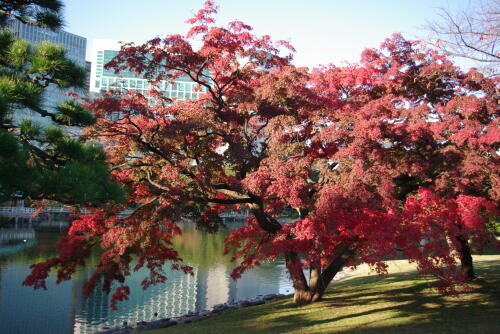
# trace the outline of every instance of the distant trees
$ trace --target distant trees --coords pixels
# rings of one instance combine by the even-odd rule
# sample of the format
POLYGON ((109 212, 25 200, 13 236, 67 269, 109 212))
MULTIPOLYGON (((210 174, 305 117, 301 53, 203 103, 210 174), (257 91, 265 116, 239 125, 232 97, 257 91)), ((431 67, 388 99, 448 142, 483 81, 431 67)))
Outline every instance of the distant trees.
MULTIPOLYGON (((222 28, 215 25, 213 15, 218 10, 210 0, 189 22, 193 25, 186 36, 170 35, 163 39, 157 38, 141 45, 127 44, 108 66, 118 71, 127 70, 143 75, 156 87, 187 77, 204 93, 197 99, 174 101, 158 89, 151 89, 146 96, 132 91, 124 94, 109 92, 89 106, 96 113, 97 121, 88 131, 105 142, 116 179, 128 187, 127 206, 136 208, 129 217, 120 217, 120 206, 110 206, 74 220, 68 235, 58 244, 59 256, 35 265, 25 284, 43 288, 51 268, 57 268, 58 280, 68 280, 97 244, 104 250, 100 262, 85 288, 87 295, 101 281, 105 291, 110 291, 113 281, 123 283, 131 271, 144 267, 151 271, 141 284, 145 287, 165 281, 164 264, 190 273, 191 267, 183 266, 171 238, 181 232, 176 223, 187 213, 198 218, 198 225, 210 227, 218 222, 218 214, 230 206, 234 209, 245 207, 252 213, 245 226, 231 233, 226 242, 227 251, 235 248, 239 264, 232 273, 233 278, 264 262, 283 257, 294 285, 296 303, 308 303, 320 300, 327 286, 342 268, 365 262, 384 272, 386 258, 394 256, 397 247, 424 272, 436 274, 444 281, 443 288, 471 278, 470 244, 480 247, 496 242, 489 223, 496 213, 495 201, 499 200, 500 179, 497 154, 500 140, 495 82, 474 71, 463 73, 439 52, 424 49, 398 35, 388 38, 379 48, 363 51, 361 63, 341 67, 325 66, 312 71, 291 65, 290 44, 253 35, 250 27, 237 20, 222 28), (288 206, 300 213, 296 220, 285 224, 277 220, 288 206), (121 119, 111 121, 110 114, 121 112, 121 119), (193 48, 192 40, 201 41, 200 47, 193 48)), ((113 295, 113 303, 128 297, 129 288, 122 284, 113 295)))
MULTIPOLYGON (((120 187, 109 179, 109 172, 104 152, 96 145, 84 143, 81 139, 69 137, 62 126, 74 126, 81 127, 93 124, 96 120, 92 112, 72 99, 58 105, 54 111, 44 108, 47 87, 51 86, 61 88, 79 88, 84 86, 86 75, 85 70, 66 57, 66 51, 60 46, 45 42, 34 45, 14 37, 10 31, 3 29, 0 33, 0 202, 12 198, 48 199, 67 204, 96 204, 106 200, 119 198, 121 193, 120 187), (36 121, 43 117, 50 120, 51 125, 47 127, 42 126, 36 121)), ((55 28, 61 26, 60 15, 61 2, 57 1, 1 1, 0 6, 0 18, 7 16, 34 24, 55 28)))
POLYGON ((448 55, 467 58, 479 63, 490 75, 498 74, 500 70, 500 51, 499 47, 500 39, 500 0, 472 0, 469 7, 458 12, 453 12, 442 7, 439 11, 441 19, 427 23, 427 31, 430 33, 429 40, 431 44, 448 55))

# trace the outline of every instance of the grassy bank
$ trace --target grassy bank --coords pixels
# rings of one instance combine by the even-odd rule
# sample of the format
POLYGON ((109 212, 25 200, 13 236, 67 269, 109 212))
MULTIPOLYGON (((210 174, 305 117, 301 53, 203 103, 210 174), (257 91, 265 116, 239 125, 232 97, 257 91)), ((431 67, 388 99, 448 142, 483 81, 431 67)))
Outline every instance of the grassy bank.
POLYGON ((323 301, 302 307, 295 306, 290 298, 260 306, 252 307, 212 317, 208 320, 147 332, 149 334, 192 334, 225 333, 229 334, 246 333, 348 333, 381 334, 403 333, 408 334, 436 333, 441 334, 500 334, 500 255, 484 255, 474 257, 478 275, 480 279, 472 285, 472 290, 457 297, 442 296, 432 288, 433 279, 418 276, 414 267, 403 261, 392 261, 390 265, 390 275, 382 279, 370 272, 366 266, 359 267, 350 278, 331 285, 323 301))

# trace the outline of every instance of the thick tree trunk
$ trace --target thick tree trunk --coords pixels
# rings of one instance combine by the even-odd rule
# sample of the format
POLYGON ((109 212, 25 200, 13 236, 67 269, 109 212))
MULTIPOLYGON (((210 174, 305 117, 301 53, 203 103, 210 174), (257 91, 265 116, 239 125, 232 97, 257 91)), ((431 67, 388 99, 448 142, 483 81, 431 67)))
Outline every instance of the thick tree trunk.
POLYGON ((302 270, 296 270, 297 262, 300 260, 296 253, 287 253, 286 258, 287 266, 289 270, 295 291, 294 296, 294 302, 297 304, 304 304, 314 302, 321 300, 328 285, 333 279, 337 273, 341 270, 354 253, 354 251, 350 249, 349 245, 342 245, 329 266, 322 271, 319 262, 311 264, 310 269, 310 274, 309 285, 302 270))
POLYGON ((468 239, 464 237, 460 236, 456 237, 456 239, 459 242, 460 246, 459 255, 461 263, 462 268, 466 274, 468 280, 471 281, 475 279, 476 277, 474 271, 473 263, 470 246, 469 247, 468 239))
POLYGON ((317 263, 311 264, 310 273, 309 283, 311 298, 311 302, 319 301, 322 297, 326 288, 323 279, 322 274, 322 270, 319 261, 317 263))
MULTIPOLYGON (((319 260, 311 264, 310 269, 310 274, 309 283, 304 275, 298 254, 294 252, 285 252, 286 265, 291 277, 295 291, 294 296, 294 302, 297 304, 304 304, 314 302, 321 299, 328 285, 339 271, 343 268, 345 264, 354 254, 354 250, 351 250, 349 245, 339 245, 337 253, 328 267, 322 271, 319 260)), ((281 229, 281 224, 276 220, 267 215, 263 209, 263 205, 261 200, 252 195, 248 195, 255 200, 250 206, 250 208, 261 228, 270 233, 274 233, 281 229)), ((302 219, 308 214, 308 210, 299 210, 302 219)))
POLYGON ((294 252, 287 252, 285 255, 286 265, 290 275, 293 284, 294 290, 294 302, 297 304, 303 304, 311 302, 311 296, 309 286, 306 278, 300 266, 300 259, 298 255, 294 252))

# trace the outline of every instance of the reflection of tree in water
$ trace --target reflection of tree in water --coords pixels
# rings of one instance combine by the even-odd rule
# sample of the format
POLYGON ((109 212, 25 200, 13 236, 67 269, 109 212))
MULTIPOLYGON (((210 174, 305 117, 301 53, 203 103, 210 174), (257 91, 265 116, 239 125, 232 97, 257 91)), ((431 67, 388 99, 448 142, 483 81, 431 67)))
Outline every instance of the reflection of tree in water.
MULTIPOLYGON (((224 256, 224 239, 228 236, 230 231, 241 226, 241 224, 231 224, 224 228, 220 229, 215 233, 208 233, 197 229, 195 224, 187 223, 180 224, 182 230, 182 234, 174 239, 174 247, 179 253, 184 262, 198 269, 206 269, 220 265, 227 267, 227 271, 228 279, 232 268, 238 264, 231 261, 231 254, 224 256)), ((281 272, 281 268, 285 264, 281 258, 273 262, 263 264, 259 267, 252 270, 250 275, 255 279, 261 278, 265 281, 272 276, 280 276, 281 272)))
MULTIPOLYGON (((224 240, 237 224, 233 224, 212 234, 196 229, 196 224, 181 224, 184 233, 173 241, 185 262, 195 267, 195 275, 191 276, 170 269, 170 264, 166 264, 165 269, 168 279, 166 283, 154 286, 144 292, 140 287, 140 282, 148 273, 143 270, 134 273, 127 280, 127 284, 134 286, 129 300, 120 303, 118 312, 109 312, 109 296, 98 287, 89 298, 84 298, 82 292, 83 285, 90 277, 102 251, 95 250, 86 261, 86 265, 78 270, 71 283, 66 283, 61 286, 55 286, 55 280, 53 276, 49 279, 49 290, 45 292, 56 308, 65 310, 57 316, 71 320, 75 331, 81 333, 94 332, 104 326, 117 326, 126 321, 130 322, 155 319, 155 313, 160 317, 170 317, 186 313, 190 311, 210 308, 215 304, 228 301, 251 298, 258 294, 274 293, 278 291, 283 270, 274 263, 252 270, 236 283, 228 276, 235 264, 231 263, 229 255, 223 256, 224 240)), ((43 261, 56 255, 55 246, 61 235, 60 233, 37 231, 36 236, 37 244, 0 259, 0 280, 5 279, 3 270, 10 265, 18 264, 27 269, 31 263, 43 261)), ((28 296, 35 293, 29 288, 20 286, 25 274, 20 273, 18 279, 18 289, 25 290, 28 296)), ((55 314, 49 309, 44 309, 40 316, 50 319, 55 314)), ((45 298, 38 300, 26 299, 27 303, 45 303, 45 298)), ((7 327, 18 325, 7 323, 7 327)))
POLYGON ((217 264, 223 264, 228 266, 231 264, 230 255, 224 256, 224 239, 228 236, 229 232, 227 229, 221 229, 215 233, 209 233, 198 230, 194 224, 186 223, 181 224, 182 234, 174 239, 174 248, 178 251, 184 262, 189 264, 194 267, 205 268, 213 266, 217 264))

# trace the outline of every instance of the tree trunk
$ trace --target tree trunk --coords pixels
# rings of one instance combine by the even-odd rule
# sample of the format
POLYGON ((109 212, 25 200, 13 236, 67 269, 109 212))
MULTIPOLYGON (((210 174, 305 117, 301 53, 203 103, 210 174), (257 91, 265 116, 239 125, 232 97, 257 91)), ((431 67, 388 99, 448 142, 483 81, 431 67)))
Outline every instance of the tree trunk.
POLYGON ((354 253, 354 250, 350 249, 349 245, 342 245, 329 266, 322 271, 319 261, 311 264, 310 269, 310 274, 309 285, 302 270, 297 270, 297 265, 300 260, 296 253, 288 253, 285 258, 293 284, 295 292, 294 295, 294 302, 297 304, 305 304, 321 300, 328 285, 332 281, 335 276, 344 266, 354 253))
POLYGON ((300 259, 298 255, 294 252, 287 252, 285 255, 286 265, 290 275, 293 284, 294 290, 294 302, 297 304, 305 304, 311 302, 311 296, 309 286, 306 278, 301 268, 300 263, 300 259))
MULTIPOLYGON (((351 249, 349 244, 343 244, 338 247, 338 251, 329 266, 322 271, 321 265, 319 260, 311 264, 310 271, 310 278, 308 282, 303 272, 300 258, 296 252, 285 252, 286 265, 293 283, 294 291, 294 302, 297 304, 303 304, 315 302, 321 299, 328 285, 334 277, 344 266, 347 261, 353 256, 355 251, 351 249)), ((248 195, 254 198, 254 203, 250 204, 250 208, 261 228, 270 233, 275 233, 283 227, 277 220, 267 215, 263 209, 263 205, 261 200, 252 195, 248 195)), ((301 218, 307 216, 308 210, 299 210, 301 218)))
POLYGON ((317 263, 311 264, 310 270, 310 276, 309 283, 311 298, 311 302, 319 301, 322 297, 326 288, 323 279, 322 275, 322 271, 320 261, 315 262, 317 263))
POLYGON ((462 236, 457 236, 456 239, 459 243, 460 244, 459 255, 461 263, 462 268, 466 274, 468 282, 469 281, 473 281, 476 277, 474 271, 473 262, 472 258, 471 251, 467 238, 462 236))

